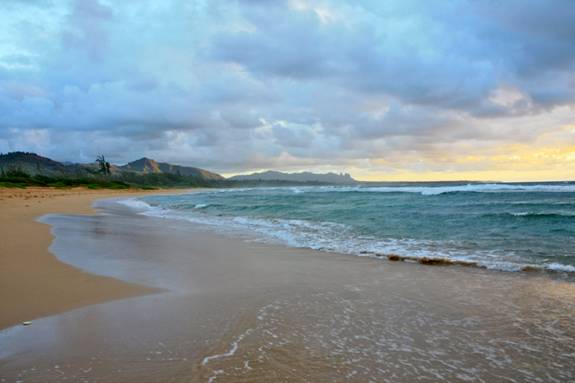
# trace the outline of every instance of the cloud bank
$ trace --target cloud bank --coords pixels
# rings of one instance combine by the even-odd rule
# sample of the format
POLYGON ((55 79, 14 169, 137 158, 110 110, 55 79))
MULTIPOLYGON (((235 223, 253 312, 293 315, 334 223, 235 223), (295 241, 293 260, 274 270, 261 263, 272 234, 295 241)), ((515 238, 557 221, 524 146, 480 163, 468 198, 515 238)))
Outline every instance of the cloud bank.
POLYGON ((91 161, 101 152, 119 164, 144 155, 162 160, 205 167, 227 173, 270 168, 289 170, 348 170, 360 178, 484 178, 499 173, 504 177, 575 178, 575 8, 570 0, 450 1, 338 1, 276 0, 200 1, 8 0, 0 4, 0 151, 21 150, 37 151, 57 159, 91 161))

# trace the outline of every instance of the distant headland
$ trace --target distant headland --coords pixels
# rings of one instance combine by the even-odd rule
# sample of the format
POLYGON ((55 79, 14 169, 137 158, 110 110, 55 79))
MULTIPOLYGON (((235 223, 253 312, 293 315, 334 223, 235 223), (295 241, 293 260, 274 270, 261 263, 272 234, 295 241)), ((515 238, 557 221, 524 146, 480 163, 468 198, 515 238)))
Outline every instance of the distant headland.
POLYGON ((300 182, 322 182, 332 184, 354 184, 358 182, 347 173, 343 173, 339 174, 330 172, 330 173, 321 174, 309 172, 287 173, 276 171, 266 171, 264 172, 254 173, 246 175, 239 175, 228 178, 229 180, 246 181, 277 181, 300 182))

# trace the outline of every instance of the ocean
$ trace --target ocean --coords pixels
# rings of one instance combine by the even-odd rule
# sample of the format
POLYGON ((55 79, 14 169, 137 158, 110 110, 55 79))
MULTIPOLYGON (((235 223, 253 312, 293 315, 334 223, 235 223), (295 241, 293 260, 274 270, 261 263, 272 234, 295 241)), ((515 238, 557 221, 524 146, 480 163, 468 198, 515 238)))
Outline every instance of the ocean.
POLYGON ((541 269, 575 274, 575 183, 502 183, 480 184, 426 183, 397 185, 323 186, 222 189, 179 195, 150 196, 123 201, 143 214, 168 219, 182 219, 207 225, 218 231, 243 236, 247 239, 359 256, 384 257, 394 254, 412 260, 423 258, 458 262, 496 270, 513 271, 541 269))

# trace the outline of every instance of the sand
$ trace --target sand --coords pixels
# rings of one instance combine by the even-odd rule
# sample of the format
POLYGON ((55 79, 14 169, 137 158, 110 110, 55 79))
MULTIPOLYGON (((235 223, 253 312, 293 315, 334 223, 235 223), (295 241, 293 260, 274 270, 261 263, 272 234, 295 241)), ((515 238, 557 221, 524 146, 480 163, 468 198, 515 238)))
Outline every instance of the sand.
POLYGON ((133 296, 80 307, 36 320, 29 326, 13 326, 0 332, 0 377, 7 381, 43 382, 78 381, 101 382, 345 382, 387 381, 392 382, 445 381, 565 382, 575 380, 575 285, 572 280, 531 274, 505 273, 455 266, 430 266, 335 254, 255 242, 232 233, 222 235, 196 223, 141 216, 112 201, 99 201, 96 205, 104 215, 51 215, 43 219, 53 227, 54 241, 51 248, 61 261, 92 273, 77 272, 106 284, 112 281, 131 287, 137 285, 133 296), (156 289, 159 293, 141 295, 141 285, 156 289))
POLYGON ((29 321, 39 317, 64 311, 77 307, 133 296, 152 293, 155 289, 125 282, 111 278, 92 275, 60 261, 47 250, 53 239, 48 225, 38 222, 37 217, 50 213, 77 214, 95 214, 91 206, 95 199, 124 195, 139 195, 151 192, 135 191, 121 191, 73 189, 28 188, 26 189, 0 189, 0 329, 25 321, 29 321))

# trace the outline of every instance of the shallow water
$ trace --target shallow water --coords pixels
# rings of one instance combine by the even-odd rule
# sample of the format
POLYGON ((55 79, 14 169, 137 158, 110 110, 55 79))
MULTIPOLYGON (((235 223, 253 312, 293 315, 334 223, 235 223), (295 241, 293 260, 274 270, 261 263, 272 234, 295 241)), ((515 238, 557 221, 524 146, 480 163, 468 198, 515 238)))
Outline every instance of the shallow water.
POLYGON ((575 272, 575 183, 554 184, 495 184, 359 187, 303 187, 230 189, 174 196, 152 196, 124 202, 142 210, 144 214, 167 218, 182 219, 211 225, 223 231, 247 232, 262 240, 292 246, 360 255, 393 254, 410 257, 429 257, 474 262, 487 268, 516 271, 527 266, 556 271, 575 272))

